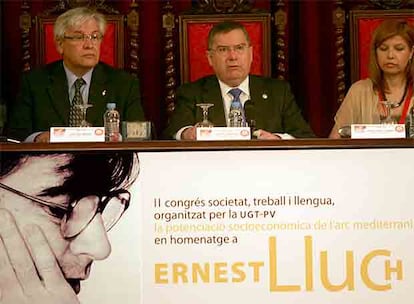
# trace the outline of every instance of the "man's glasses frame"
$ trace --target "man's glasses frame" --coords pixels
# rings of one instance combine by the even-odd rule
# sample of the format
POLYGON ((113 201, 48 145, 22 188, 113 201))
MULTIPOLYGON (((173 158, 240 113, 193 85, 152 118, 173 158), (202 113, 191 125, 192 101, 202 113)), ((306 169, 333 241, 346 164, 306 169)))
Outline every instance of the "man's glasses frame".
POLYGON ((98 213, 102 214, 105 230, 108 231, 117 223, 129 206, 131 196, 128 190, 120 189, 110 192, 104 196, 91 195, 83 197, 75 201, 68 205, 61 204, 47 201, 40 198, 20 191, 4 184, 0 182, 0 188, 32 201, 40 205, 59 210, 64 214, 60 224, 61 233, 64 238, 73 238, 82 232, 90 223, 98 213), (88 211, 87 217, 77 214, 75 220, 81 221, 81 225, 75 226, 75 228, 69 226, 69 225, 73 219, 72 213, 76 208, 82 202, 84 203, 89 202, 89 206, 93 202, 92 206, 88 211), (103 214, 104 210, 110 203, 117 204, 119 209, 107 208, 110 211, 103 214))
POLYGON ((64 35, 63 37, 64 39, 79 43, 84 42, 87 40, 91 41, 92 43, 96 43, 101 42, 102 38, 103 40, 103 35, 100 33, 85 34, 83 33, 75 33, 77 34, 69 35, 64 35))
POLYGON ((236 52, 238 54, 243 54, 250 46, 250 45, 243 43, 242 44, 232 45, 234 46, 221 45, 217 46, 214 50, 213 48, 209 49, 209 51, 214 52, 221 56, 225 56, 227 54, 232 51, 236 52))

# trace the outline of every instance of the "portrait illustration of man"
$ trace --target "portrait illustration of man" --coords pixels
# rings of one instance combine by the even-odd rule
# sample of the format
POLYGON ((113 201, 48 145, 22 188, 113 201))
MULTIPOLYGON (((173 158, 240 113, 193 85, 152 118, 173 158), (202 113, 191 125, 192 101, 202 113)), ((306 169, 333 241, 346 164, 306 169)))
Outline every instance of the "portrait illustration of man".
POLYGON ((0 294, 1 303, 9 304, 32 303, 80 303, 77 295, 81 289, 81 282, 89 277, 93 262, 106 259, 111 253, 111 244, 107 233, 120 220, 131 204, 131 194, 129 189, 137 178, 139 169, 137 152, 86 153, 82 152, 41 154, 16 152, 5 152, 1 154, 0 190, 0 294))

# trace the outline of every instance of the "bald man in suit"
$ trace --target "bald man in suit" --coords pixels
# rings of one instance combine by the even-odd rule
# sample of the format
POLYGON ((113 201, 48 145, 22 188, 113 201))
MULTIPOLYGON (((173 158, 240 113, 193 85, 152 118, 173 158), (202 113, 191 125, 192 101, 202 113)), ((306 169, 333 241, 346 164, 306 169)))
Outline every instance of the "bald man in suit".
POLYGON ((91 9, 84 7, 78 7, 67 11, 58 17, 54 26, 54 34, 57 51, 61 54, 63 59, 40 68, 24 74, 22 80, 22 86, 16 102, 12 107, 6 130, 8 136, 17 139, 38 142, 48 142, 50 138, 49 129, 54 126, 69 126, 71 109, 76 92, 75 83, 79 80, 82 84, 79 90, 82 97, 81 102, 92 104, 92 108, 87 110, 87 120, 94 126, 103 126, 103 115, 106 109, 106 104, 114 101, 123 121, 145 120, 141 103, 139 82, 137 78, 124 71, 113 68, 99 61, 100 55, 100 46, 106 25, 105 16, 91 9))
POLYGON ((195 104, 206 102, 215 104, 209 111, 209 118, 215 126, 226 126, 228 116, 233 98, 230 92, 233 88, 241 91, 240 100, 244 106, 247 121, 255 121, 256 135, 259 139, 276 139, 298 137, 314 137, 313 132, 302 116, 287 82, 270 78, 249 75, 253 54, 249 36, 246 30, 241 24, 232 22, 223 22, 214 26, 209 33, 207 56, 210 66, 215 70, 215 75, 205 77, 194 82, 182 85, 177 91, 177 104, 167 127, 164 131, 164 138, 182 140, 196 140, 196 129, 194 125, 201 120, 201 111, 195 104))

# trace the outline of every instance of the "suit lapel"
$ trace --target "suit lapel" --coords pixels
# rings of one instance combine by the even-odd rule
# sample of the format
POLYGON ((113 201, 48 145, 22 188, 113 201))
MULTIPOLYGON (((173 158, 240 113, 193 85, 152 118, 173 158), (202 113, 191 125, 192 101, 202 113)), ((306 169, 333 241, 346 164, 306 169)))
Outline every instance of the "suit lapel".
MULTIPOLYGON (((54 107, 57 114, 62 122, 62 125, 69 126, 69 119, 70 105, 67 80, 62 61, 51 67, 49 78, 51 80, 47 89, 52 107, 54 107)), ((91 83, 89 91, 89 98, 88 102, 94 106, 87 111, 87 119, 95 126, 101 126, 103 113, 105 112, 106 104, 109 100, 111 93, 107 87, 108 79, 102 65, 98 64, 94 69, 91 80, 91 83)))
POLYGON ((89 98, 88 102, 94 106, 88 110, 87 115, 88 120, 95 126, 100 126, 103 124, 102 119, 104 113, 106 109, 106 102, 116 102, 116 100, 107 100, 112 94, 108 85, 108 81, 106 73, 103 70, 103 66, 99 63, 94 69, 91 80, 91 83, 89 91, 89 98))
POLYGON ((209 118, 212 123, 216 126, 226 126, 224 109, 223 108, 223 101, 220 88, 218 81, 216 77, 211 77, 207 79, 205 84, 203 88, 202 97, 202 102, 211 103, 215 105, 209 109, 209 118))
POLYGON ((270 97, 270 93, 265 86, 265 82, 261 79, 254 76, 250 76, 249 82, 250 96, 252 102, 255 108, 256 124, 256 128, 264 128, 263 122, 264 122, 268 119, 270 119, 269 114, 272 112, 269 108, 270 104, 268 101, 270 97))
POLYGON ((62 121, 62 125, 68 125, 69 113, 70 109, 70 105, 66 75, 63 67, 63 63, 59 62, 51 67, 49 78, 50 81, 47 89, 52 107, 54 108, 60 120, 62 121))
POLYGON ((262 106, 264 101, 265 102, 267 98, 263 97, 268 97, 269 93, 265 90, 264 83, 260 79, 253 76, 250 76, 249 82, 250 90, 251 100, 255 105, 256 106, 262 106))

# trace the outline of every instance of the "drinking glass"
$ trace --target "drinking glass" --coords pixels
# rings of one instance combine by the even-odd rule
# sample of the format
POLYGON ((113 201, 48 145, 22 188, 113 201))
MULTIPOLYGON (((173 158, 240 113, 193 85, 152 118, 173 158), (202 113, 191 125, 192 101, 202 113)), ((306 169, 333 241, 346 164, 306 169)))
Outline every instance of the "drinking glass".
POLYGON ((80 111, 82 116, 82 120, 79 126, 77 127, 90 127, 93 125, 86 120, 87 109, 93 106, 92 104, 76 104, 78 105, 74 105, 79 108, 80 111))
POLYGON ((391 116, 391 110, 393 107, 395 103, 396 102, 385 100, 384 101, 380 101, 380 105, 381 103, 384 107, 385 112, 385 116, 380 115, 380 123, 383 124, 396 124, 397 122, 395 118, 391 116))
POLYGON ((202 109, 202 113, 203 117, 202 121, 197 123, 196 126, 197 127, 213 127, 214 125, 209 119, 208 114, 209 116, 209 111, 208 111, 210 107, 214 106, 214 104, 210 103, 199 103, 195 105, 199 107, 202 109))

